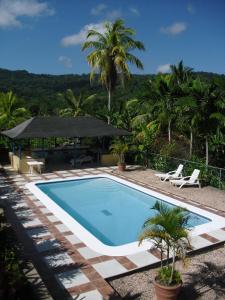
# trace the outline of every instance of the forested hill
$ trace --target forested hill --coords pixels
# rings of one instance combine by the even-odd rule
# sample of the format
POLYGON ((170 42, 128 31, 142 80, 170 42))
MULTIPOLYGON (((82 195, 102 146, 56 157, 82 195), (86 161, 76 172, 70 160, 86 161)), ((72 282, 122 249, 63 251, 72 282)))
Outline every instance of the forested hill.
MULTIPOLYGON (((65 106, 65 103, 58 101, 56 95, 60 92, 64 92, 69 88, 73 90, 75 94, 83 93, 84 95, 97 94, 99 98, 99 103, 106 103, 106 94, 105 90, 97 80, 92 84, 90 84, 89 75, 87 74, 78 75, 74 74, 68 75, 58 75, 36 74, 29 73, 25 70, 12 71, 0 68, 0 92, 6 92, 12 90, 19 98, 23 98, 25 102, 25 106, 29 108, 32 114, 47 113, 52 114, 56 113, 56 107, 58 111, 65 106)), ((128 99, 132 97, 141 95, 147 82, 151 77, 150 75, 134 75, 131 81, 127 84, 126 89, 119 87, 116 92, 115 98, 123 98, 128 99)))
MULTIPOLYGON (((88 74, 76 75, 77 74, 65 75, 58 75, 36 74, 29 73, 25 70, 12 71, 0 68, 0 92, 6 92, 12 90, 19 97, 23 98, 29 108, 35 113, 37 106, 41 106, 50 113, 53 112, 56 105, 59 109, 63 104, 57 101, 57 93, 66 91, 69 87, 71 89, 76 93, 88 94, 97 93, 100 98, 106 97, 105 91, 97 81, 94 84, 90 85, 89 76, 88 74)), ((125 98, 124 100, 135 97, 143 96, 147 81, 155 75, 133 75, 132 78, 126 86, 126 89, 119 87, 116 92, 115 98, 125 98)), ((225 75, 221 75, 203 72, 196 73, 196 74, 208 81, 216 81, 221 87, 225 89, 225 75)))
MULTIPOLYGON (((63 92, 68 88, 72 89, 76 92, 84 92, 88 91, 93 92, 102 92, 102 87, 97 81, 90 86, 89 74, 76 75, 78 74, 60 75, 36 74, 30 73, 25 70, 12 71, 0 68, 0 91, 6 92, 12 90, 19 96, 29 98, 33 98, 48 97, 54 95, 59 92, 63 92)), ((137 82, 143 83, 152 76, 148 75, 134 75, 132 80, 129 85, 137 84, 137 82)))

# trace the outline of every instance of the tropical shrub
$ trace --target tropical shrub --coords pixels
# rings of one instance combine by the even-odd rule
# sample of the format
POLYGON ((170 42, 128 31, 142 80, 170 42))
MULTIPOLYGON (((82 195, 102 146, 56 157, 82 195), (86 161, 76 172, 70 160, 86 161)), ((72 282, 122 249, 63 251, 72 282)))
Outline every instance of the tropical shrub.
POLYGON ((113 153, 118 159, 118 164, 124 164, 125 162, 125 153, 129 152, 128 151, 128 144, 121 140, 116 140, 118 141, 114 141, 114 142, 110 147, 111 153, 113 153))
POLYGON ((191 248, 187 227, 187 223, 189 218, 189 213, 186 209, 179 207, 170 207, 162 202, 156 201, 156 202, 152 209, 156 211, 156 215, 146 220, 143 226, 143 231, 139 237, 139 241, 140 245, 145 239, 149 240, 153 243, 155 248, 159 249, 161 256, 161 267, 156 277, 157 282, 163 285, 169 286, 177 284, 181 282, 181 275, 175 268, 176 257, 179 257, 185 264, 186 253, 188 248, 191 248), (172 263, 170 263, 170 254, 172 257, 172 263), (162 259, 165 254, 165 261, 162 259))

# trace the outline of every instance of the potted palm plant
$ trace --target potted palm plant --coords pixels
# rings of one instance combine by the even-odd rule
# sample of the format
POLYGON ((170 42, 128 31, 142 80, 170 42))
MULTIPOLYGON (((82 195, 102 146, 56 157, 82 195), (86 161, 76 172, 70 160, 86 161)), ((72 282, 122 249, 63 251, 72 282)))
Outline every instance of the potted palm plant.
POLYGON ((186 209, 179 207, 175 207, 171 208, 167 205, 157 201, 152 208, 157 211, 156 215, 146 220, 143 226, 143 231, 139 238, 139 243, 143 243, 143 240, 149 239, 160 252, 161 258, 161 266, 156 276, 154 282, 155 292, 158 300, 175 300, 180 292, 182 285, 181 273, 175 268, 176 261, 176 257, 179 257, 185 264, 185 260, 187 249, 191 248, 187 228, 187 224, 189 217, 189 213, 186 209))
POLYGON ((126 166, 125 161, 125 153, 128 152, 128 144, 120 140, 119 141, 115 141, 110 147, 111 153, 112 153, 118 157, 118 170, 121 171, 125 171, 126 166))

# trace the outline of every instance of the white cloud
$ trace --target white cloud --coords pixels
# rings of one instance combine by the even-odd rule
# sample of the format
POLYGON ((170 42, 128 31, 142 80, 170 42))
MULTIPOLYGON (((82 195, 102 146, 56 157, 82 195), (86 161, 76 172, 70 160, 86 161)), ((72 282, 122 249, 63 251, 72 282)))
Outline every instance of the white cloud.
POLYGON ((96 6, 97 7, 92 8, 90 13, 92 13, 90 14, 96 16, 102 13, 107 7, 108 6, 104 4, 100 4, 96 6))
POLYGON ((160 65, 158 66, 156 71, 158 72, 156 73, 168 73, 170 70, 170 64, 163 64, 165 65, 160 65))
POLYGON ((58 62, 64 64, 62 65, 66 68, 72 68, 72 62, 70 58, 66 56, 61 56, 58 58, 58 62))
POLYGON ((105 31, 104 23, 97 23, 95 24, 89 24, 84 26, 79 32, 72 35, 67 36, 63 38, 62 37, 61 44, 65 47, 67 47, 76 45, 81 44, 86 40, 87 32, 92 29, 93 29, 101 33, 104 33, 105 31))
POLYGON ((190 3, 188 3, 187 6, 187 11, 191 14, 195 14, 196 11, 194 6, 190 3))
POLYGON ((129 10, 131 13, 137 16, 140 16, 140 13, 138 9, 134 7, 130 7, 129 10))
POLYGON ((118 18, 121 18, 122 17, 122 13, 121 10, 114 9, 116 10, 113 10, 107 13, 106 15, 106 19, 110 20, 114 20, 118 18))
POLYGON ((162 33, 170 35, 177 35, 181 33, 187 29, 187 24, 183 22, 177 22, 175 23, 170 26, 166 27, 162 27, 160 30, 162 33))
POLYGON ((21 22, 18 18, 25 16, 30 17, 46 15, 52 15, 54 14, 54 10, 50 8, 46 2, 41 2, 38 0, 0 0, 0 27, 4 28, 5 27, 17 27, 21 26, 21 22))

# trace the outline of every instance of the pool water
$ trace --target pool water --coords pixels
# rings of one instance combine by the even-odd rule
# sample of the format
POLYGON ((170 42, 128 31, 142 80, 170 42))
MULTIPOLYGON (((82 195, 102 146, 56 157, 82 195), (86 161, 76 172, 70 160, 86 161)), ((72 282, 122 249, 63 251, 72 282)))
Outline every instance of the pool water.
MULTIPOLYGON (((146 219, 155 215, 156 211, 150 209, 158 199, 141 191, 130 187, 108 178, 99 177, 97 178, 63 181, 47 183, 40 183, 36 185, 57 204, 63 209, 104 244, 111 246, 118 246, 137 241, 143 225, 146 219)), ((209 222, 210 220, 194 213, 190 212, 190 217, 188 223, 188 227, 194 227, 209 222)), ((172 205, 166 202, 171 207, 172 205)))

